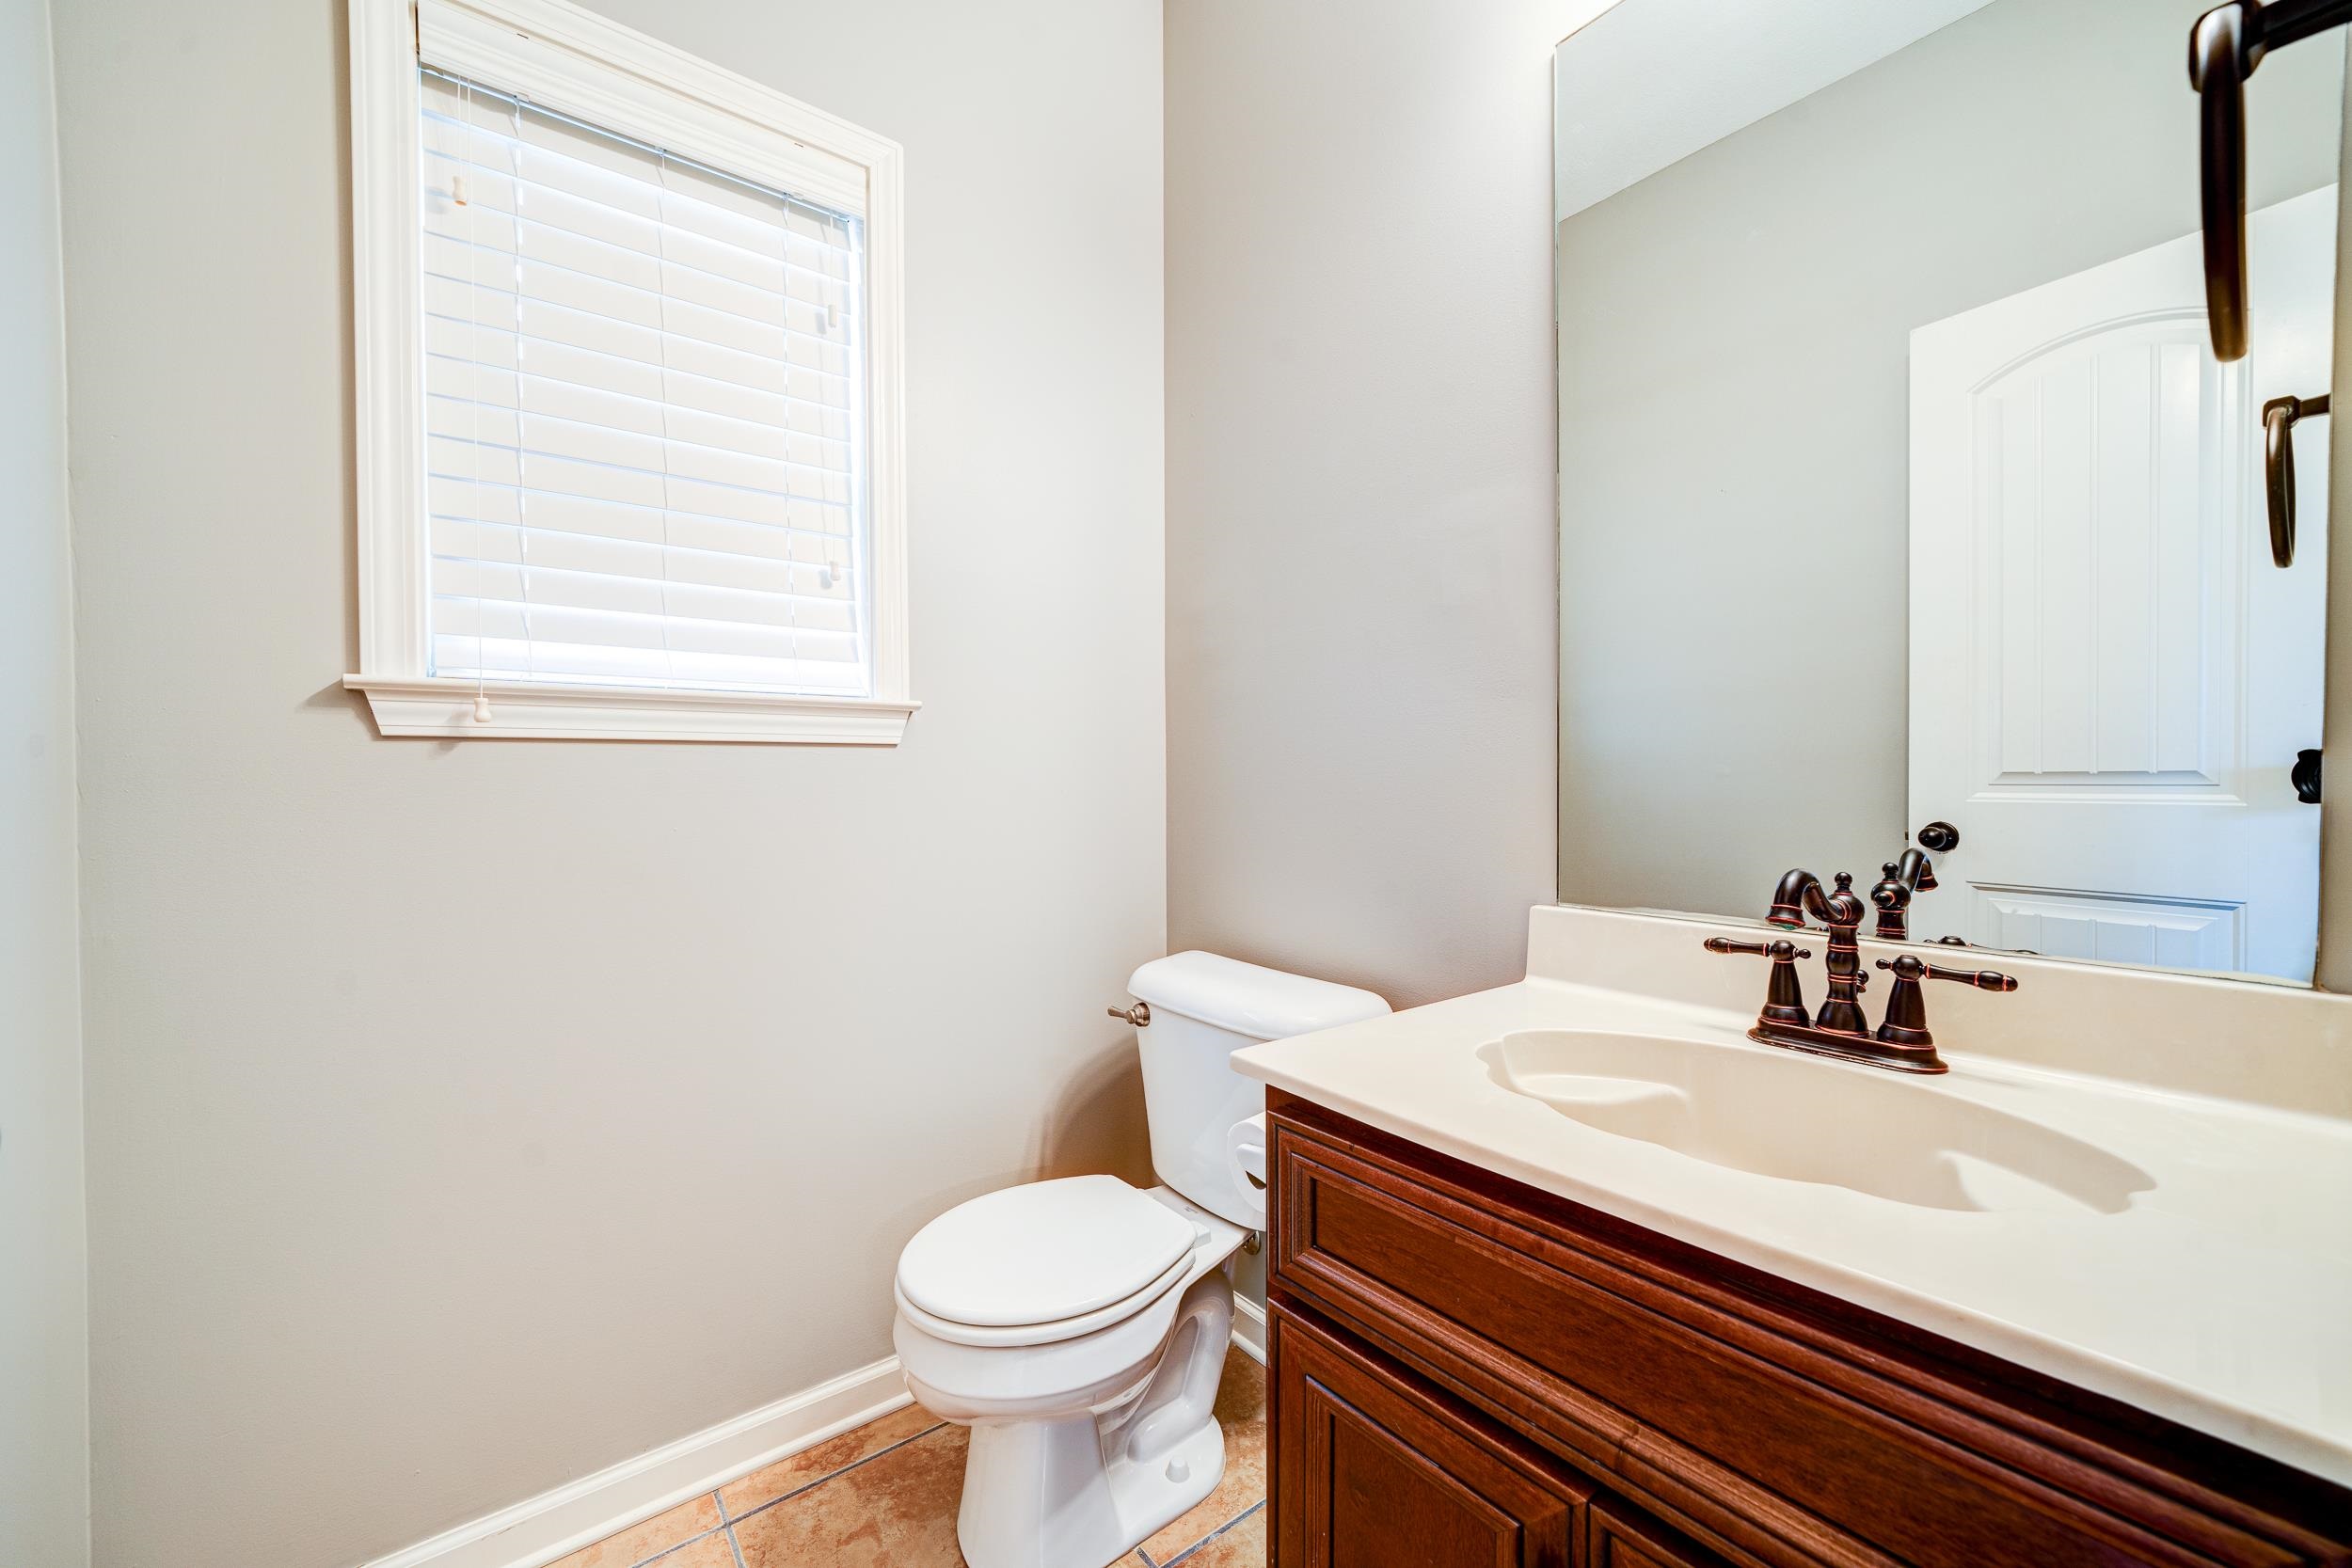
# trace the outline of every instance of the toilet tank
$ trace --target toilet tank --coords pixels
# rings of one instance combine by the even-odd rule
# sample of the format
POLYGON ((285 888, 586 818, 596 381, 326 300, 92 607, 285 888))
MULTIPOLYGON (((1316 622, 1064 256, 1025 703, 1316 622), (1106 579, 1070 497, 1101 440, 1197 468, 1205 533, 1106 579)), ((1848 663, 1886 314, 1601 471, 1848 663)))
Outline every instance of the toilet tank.
POLYGON ((1145 963, 1131 976, 1129 991, 1150 1008, 1150 1022, 1138 1029, 1153 1167, 1159 1179, 1183 1196, 1237 1225, 1264 1227, 1264 1192, 1242 1174, 1229 1151, 1229 1134, 1234 1125, 1263 1111, 1263 1085, 1232 1070, 1229 1056, 1243 1046, 1338 1026, 1391 1011, 1385 1000, 1369 991, 1272 970, 1200 951, 1189 951, 1145 963))

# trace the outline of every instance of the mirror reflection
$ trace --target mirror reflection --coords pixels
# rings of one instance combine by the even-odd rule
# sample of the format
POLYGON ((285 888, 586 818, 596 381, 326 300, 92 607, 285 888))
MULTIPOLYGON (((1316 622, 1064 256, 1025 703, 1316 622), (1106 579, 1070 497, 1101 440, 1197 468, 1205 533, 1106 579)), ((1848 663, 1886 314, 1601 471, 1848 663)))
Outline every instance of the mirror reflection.
POLYGON ((2210 343, 2200 215, 2198 100, 2183 64, 2201 0, 1859 0, 1728 8, 1701 0, 1625 0, 1562 43, 1555 62, 1562 616, 1561 898, 1756 920, 1792 870, 1851 875, 1883 935, 2308 982, 2316 941, 2328 458, 2344 52, 2334 40, 2273 53, 2245 85, 2249 352, 2225 363, 2210 343))

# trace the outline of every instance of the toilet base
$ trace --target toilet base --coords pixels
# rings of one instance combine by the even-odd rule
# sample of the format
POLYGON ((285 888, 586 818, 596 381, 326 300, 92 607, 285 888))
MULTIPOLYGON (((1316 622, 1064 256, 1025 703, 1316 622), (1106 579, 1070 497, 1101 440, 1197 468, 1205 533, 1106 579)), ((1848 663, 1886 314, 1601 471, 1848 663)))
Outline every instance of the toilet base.
POLYGON ((1224 1462, 1222 1432, 1214 1419, 1156 1460, 1100 1459, 1096 1421, 1085 1416, 1074 1419, 973 1429, 958 1524, 959 1544, 970 1568, 1104 1568, 1209 1496, 1221 1479, 1224 1462))
POLYGON ((960 1545, 970 1568, 1104 1568, 1206 1497, 1221 1480, 1224 1464, 1223 1433, 1211 1410, 1230 1338, 1232 1295, 1221 1271, 1213 1271, 1188 1288, 1164 1356, 1141 1394, 1108 1410, 1049 1418, 973 1423, 957 1528, 960 1545))

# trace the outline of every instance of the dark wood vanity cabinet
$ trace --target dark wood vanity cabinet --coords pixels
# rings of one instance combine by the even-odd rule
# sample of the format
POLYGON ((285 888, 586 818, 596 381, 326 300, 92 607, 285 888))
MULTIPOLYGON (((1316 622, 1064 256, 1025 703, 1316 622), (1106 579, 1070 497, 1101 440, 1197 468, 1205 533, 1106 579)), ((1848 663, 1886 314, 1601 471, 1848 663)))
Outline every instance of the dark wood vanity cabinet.
POLYGON ((1278 1521, 1279 1561, 1328 1568, 1563 1568, 1578 1560, 1576 1544, 1591 1487, 1546 1462, 1539 1451, 1429 1393, 1337 1336, 1286 1312, 1274 1323, 1282 1437, 1275 1457, 1286 1505, 1278 1521))
POLYGON ((1641 1521, 1626 1510, 1604 1503, 1592 1508, 1583 1560, 1599 1568, 1722 1568, 1723 1559, 1670 1533, 1650 1522, 1641 1521))
POLYGON ((2352 1565, 2352 1493, 2198 1433, 1438 1155, 1279 1092, 1269 1095, 1273 1197, 1269 1297, 1273 1377, 1275 1562, 1279 1568, 1577 1564, 1601 1568, 1892 1568, 2352 1565))

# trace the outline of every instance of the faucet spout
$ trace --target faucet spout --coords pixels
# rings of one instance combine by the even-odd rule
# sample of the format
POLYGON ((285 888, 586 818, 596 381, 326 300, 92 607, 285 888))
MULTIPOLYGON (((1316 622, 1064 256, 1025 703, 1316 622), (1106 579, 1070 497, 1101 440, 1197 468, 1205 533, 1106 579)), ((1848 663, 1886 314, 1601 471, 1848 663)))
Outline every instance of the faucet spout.
POLYGON ((1803 927, 1808 913, 1824 924, 1828 923, 1828 911, 1824 887, 1818 876, 1800 867, 1787 872, 1775 890, 1766 919, 1768 924, 1788 929, 1803 927))

